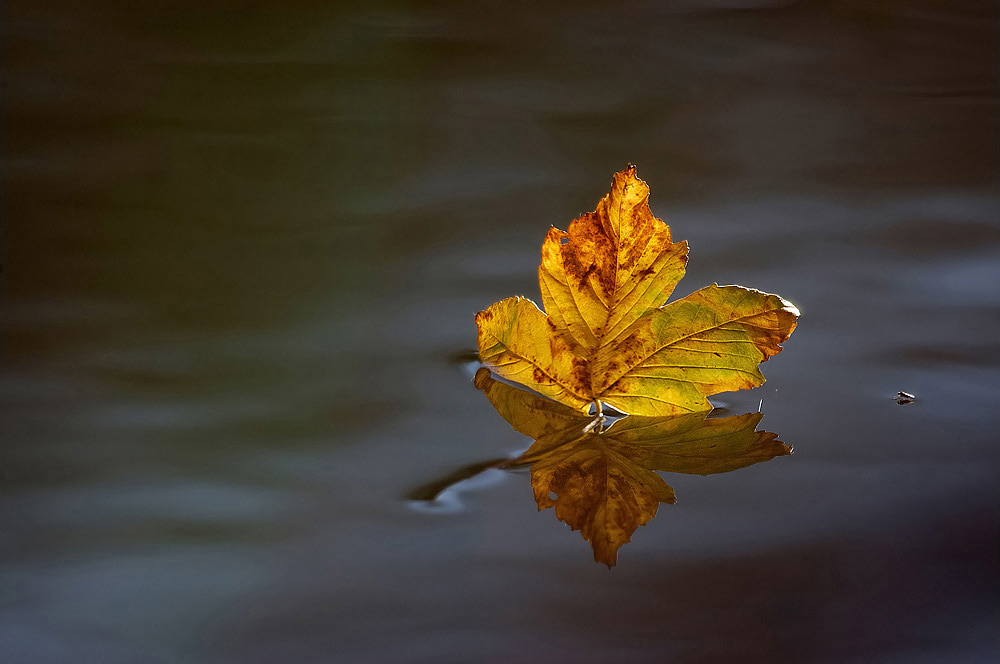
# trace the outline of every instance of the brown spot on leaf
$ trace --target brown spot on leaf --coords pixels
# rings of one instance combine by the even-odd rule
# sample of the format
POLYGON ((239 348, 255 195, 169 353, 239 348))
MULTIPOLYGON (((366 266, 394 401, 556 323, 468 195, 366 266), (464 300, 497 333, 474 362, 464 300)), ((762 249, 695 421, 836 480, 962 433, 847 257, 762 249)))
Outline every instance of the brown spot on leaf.
POLYGON ((589 363, 587 360, 577 357, 573 357, 571 363, 571 375, 577 386, 581 388, 583 393, 590 394, 592 390, 589 363))

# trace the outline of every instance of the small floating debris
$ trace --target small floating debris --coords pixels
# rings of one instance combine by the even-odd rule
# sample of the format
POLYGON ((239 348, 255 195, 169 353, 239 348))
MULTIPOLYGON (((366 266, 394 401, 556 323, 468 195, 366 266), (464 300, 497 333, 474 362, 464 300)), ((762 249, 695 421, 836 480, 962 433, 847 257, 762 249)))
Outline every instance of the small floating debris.
POLYGON ((903 391, 899 391, 894 399, 897 403, 901 405, 911 403, 915 401, 916 397, 912 394, 903 391))

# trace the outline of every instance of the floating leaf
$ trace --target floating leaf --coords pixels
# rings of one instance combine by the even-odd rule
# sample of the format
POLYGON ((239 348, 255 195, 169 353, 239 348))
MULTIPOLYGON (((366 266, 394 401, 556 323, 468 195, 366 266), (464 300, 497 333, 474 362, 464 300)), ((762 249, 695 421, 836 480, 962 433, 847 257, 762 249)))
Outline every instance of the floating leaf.
POLYGON ((604 403, 630 414, 656 416, 700 412, 712 409, 706 397, 720 392, 760 386, 764 381, 758 365, 777 353, 795 328, 799 310, 779 296, 737 286, 712 285, 669 304, 663 304, 684 274, 688 250, 686 242, 673 242, 667 224, 653 216, 648 204, 649 189, 631 167, 614 175, 611 191, 599 202, 595 210, 574 220, 566 232, 551 227, 543 243, 539 279, 545 313, 529 300, 520 296, 504 299, 476 315, 480 359, 501 376, 585 413, 592 404, 604 403))
POLYGON ((707 420, 704 413, 670 417, 627 416, 616 421, 606 430, 592 427, 596 420, 568 407, 496 380, 485 367, 477 372, 475 382, 499 412, 516 430, 536 439, 534 445, 506 466, 530 466, 532 487, 539 510, 554 506, 557 518, 579 531, 593 547, 595 560, 611 567, 616 563, 618 548, 630 540, 634 531, 654 517, 660 502, 674 503, 674 491, 655 471, 705 475, 733 471, 792 451, 772 433, 755 430, 763 414, 757 413, 707 420))

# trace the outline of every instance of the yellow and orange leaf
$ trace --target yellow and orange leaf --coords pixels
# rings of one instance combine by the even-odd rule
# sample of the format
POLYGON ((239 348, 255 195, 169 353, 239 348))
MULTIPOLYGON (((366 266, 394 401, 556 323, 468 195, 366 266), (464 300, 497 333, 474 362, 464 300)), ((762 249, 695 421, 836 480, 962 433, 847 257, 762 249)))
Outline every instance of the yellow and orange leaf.
POLYGON ((663 304, 684 274, 688 251, 686 243, 672 241, 668 225, 653 216, 648 204, 649 189, 631 167, 615 174, 610 192, 590 211, 572 222, 566 232, 551 228, 543 243, 539 279, 545 313, 529 300, 518 296, 498 302, 476 315, 480 359, 501 376, 585 413, 595 401, 610 405, 625 413, 650 416, 673 415, 711 410, 707 395, 758 386, 765 381, 757 365, 778 353, 795 326, 799 311, 781 297, 738 286, 710 286, 669 304, 663 304))

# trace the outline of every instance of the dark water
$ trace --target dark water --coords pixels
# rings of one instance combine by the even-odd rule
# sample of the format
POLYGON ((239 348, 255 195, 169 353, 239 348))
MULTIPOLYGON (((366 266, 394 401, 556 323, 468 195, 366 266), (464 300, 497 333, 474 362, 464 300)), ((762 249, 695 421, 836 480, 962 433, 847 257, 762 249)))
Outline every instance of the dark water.
POLYGON ((3 367, 0 384, 0 660, 6 663, 563 662, 993 662, 1000 656, 1000 202, 998 172, 997 8, 995 3, 877 2, 480 3, 86 3, 43 2, 8 2, 4 22, 4 234, 3 367), (623 547, 615 570, 594 563, 586 542, 536 506, 525 474, 489 471, 429 508, 407 502, 407 492, 463 466, 510 454, 530 444, 497 416, 456 357, 475 346, 474 312, 514 292, 537 298, 536 267, 543 233, 593 206, 627 161, 651 184, 653 208, 692 249, 680 296, 716 280, 780 293, 803 310, 802 322, 781 355, 765 365, 766 386, 721 398, 732 412, 764 411, 763 426, 794 446, 796 454, 723 475, 668 477, 679 498, 623 547), (890 399, 900 389, 919 397, 904 407, 890 399))

